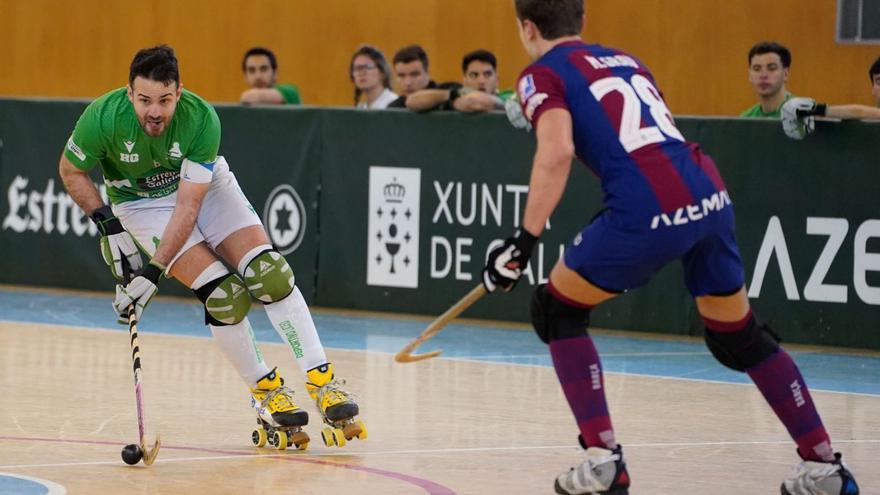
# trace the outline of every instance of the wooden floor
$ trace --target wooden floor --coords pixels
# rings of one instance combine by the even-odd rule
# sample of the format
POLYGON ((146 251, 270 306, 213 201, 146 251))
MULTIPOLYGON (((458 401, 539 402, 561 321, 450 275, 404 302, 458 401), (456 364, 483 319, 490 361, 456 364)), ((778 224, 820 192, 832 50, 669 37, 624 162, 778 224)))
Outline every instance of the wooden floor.
MULTIPOLYGON (((320 440, 318 417, 310 403, 312 446, 305 452, 253 448, 249 438, 254 421, 247 390, 208 338, 141 333, 148 428, 161 433, 164 445, 154 466, 124 466, 119 455, 122 445, 138 440, 127 334, 120 332, 19 323, 0 323, 0 474, 19 475, 56 482, 72 494, 292 493, 303 494, 551 494, 553 478, 582 459, 573 422, 552 368, 439 359, 417 364, 395 364, 388 353, 328 350, 338 372, 358 396, 370 438, 351 442, 343 449, 325 447, 320 440)), ((778 494, 778 485, 796 459, 793 443, 752 386, 611 374, 606 377, 609 400, 619 440, 624 445, 635 494, 778 494)), ((813 395, 833 438, 867 494, 880 492, 880 396, 817 392, 813 395)), ((307 402, 290 352, 281 344, 262 344, 267 362, 278 364, 303 403, 307 402)))

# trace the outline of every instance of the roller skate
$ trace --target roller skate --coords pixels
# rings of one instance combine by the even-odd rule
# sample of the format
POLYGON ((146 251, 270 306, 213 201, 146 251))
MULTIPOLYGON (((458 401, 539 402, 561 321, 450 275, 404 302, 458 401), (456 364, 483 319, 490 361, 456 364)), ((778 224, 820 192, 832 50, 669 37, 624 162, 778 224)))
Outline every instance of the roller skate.
POLYGON ((262 447, 268 443, 278 450, 284 450, 291 445, 300 450, 305 450, 309 443, 309 435, 301 429, 308 423, 308 413, 293 402, 293 391, 283 385, 284 381, 278 374, 276 368, 259 380, 255 389, 251 389, 252 396, 251 405, 258 413, 257 422, 258 426, 252 431, 252 441, 255 446, 262 447))
POLYGON ((307 371, 306 389, 314 400, 326 426, 322 429, 322 438, 326 446, 344 447, 347 441, 355 437, 364 441, 367 437, 367 430, 363 421, 354 419, 359 412, 358 406, 354 401, 349 393, 343 390, 344 381, 335 379, 333 374, 332 365, 329 363, 307 371))
MULTIPOLYGON (((557 477, 555 484, 555 493, 563 495, 627 495, 630 484, 630 480, 622 454, 622 450, 619 445, 613 450, 596 447, 590 447, 586 449, 587 459, 580 465, 557 477)), ((584 446, 583 440, 580 445, 584 446)))
POLYGON ((780 488, 782 495, 859 495, 859 488, 853 476, 841 459, 841 453, 835 453, 835 460, 831 462, 804 461, 796 465, 787 479, 785 479, 780 488))

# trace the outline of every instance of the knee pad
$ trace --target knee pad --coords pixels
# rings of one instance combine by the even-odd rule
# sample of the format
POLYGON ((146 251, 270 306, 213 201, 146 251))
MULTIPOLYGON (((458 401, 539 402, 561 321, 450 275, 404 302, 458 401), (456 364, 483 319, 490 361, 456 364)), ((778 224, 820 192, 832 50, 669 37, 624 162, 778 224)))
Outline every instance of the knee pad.
POLYGON ((284 257, 278 252, 273 249, 269 249, 262 252, 248 262, 243 272, 247 288, 254 297, 266 304, 280 301, 286 297, 293 291, 295 280, 292 270, 284 257))
POLYGON ((590 310, 569 305, 559 300, 550 293, 545 284, 540 284, 533 292, 530 307, 531 321, 536 332, 541 341, 548 345, 551 341, 586 335, 589 322, 589 316, 590 310))
POLYGON ((208 325, 223 326, 237 324, 245 318, 250 308, 251 300, 243 280, 236 274, 228 273, 209 282, 200 288, 193 291, 203 303, 205 308, 205 320, 208 325))
POLYGON ((706 328, 705 335, 706 344, 713 356, 723 365, 736 371, 743 372, 760 363, 779 349, 779 338, 769 327, 764 324, 759 325, 752 317, 746 327, 740 331, 730 332, 717 332, 706 328))

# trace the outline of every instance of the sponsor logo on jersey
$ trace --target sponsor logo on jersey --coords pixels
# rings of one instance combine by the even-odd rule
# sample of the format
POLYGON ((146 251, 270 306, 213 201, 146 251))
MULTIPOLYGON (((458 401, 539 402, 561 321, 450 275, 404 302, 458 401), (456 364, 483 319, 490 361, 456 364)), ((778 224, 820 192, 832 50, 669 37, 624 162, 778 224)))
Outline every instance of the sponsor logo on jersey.
POLYGON ((82 151, 75 143, 71 136, 67 143, 67 149, 73 153, 79 159, 84 162, 86 159, 86 155, 82 151))
POLYGON ((180 145, 179 142, 174 142, 172 146, 168 151, 168 155, 172 158, 178 159, 182 157, 183 155, 180 149, 180 145))
POLYGON ((138 178, 137 181, 138 186, 147 190, 152 191, 174 185, 179 181, 179 171, 165 171, 154 175, 142 178, 138 178))
POLYGON ((135 163, 139 162, 139 154, 135 153, 128 154, 124 153, 120 153, 120 161, 124 163, 135 163))
POLYGON ((533 75, 529 74, 521 79, 518 86, 518 90, 521 102, 524 103, 533 95, 538 91, 535 85, 533 75))
POLYGON ((130 140, 126 141, 123 142, 123 143, 129 153, 131 153, 135 144, 135 142, 130 140))
POLYGON ((651 229, 655 230, 662 225, 664 226, 683 225, 692 222, 701 220, 713 211, 718 211, 731 204, 731 200, 726 190, 714 193, 710 197, 701 199, 700 203, 677 208, 675 212, 670 214, 664 213, 654 216, 651 222, 651 229))
POLYGON ((262 220, 265 227, 273 244, 281 254, 288 254, 296 250, 302 241, 306 230, 306 213, 303 203, 295 189, 287 184, 282 184, 275 187, 270 193, 263 210, 262 220))
POLYGON ((536 110, 549 96, 548 94, 544 93, 536 93, 530 98, 526 104, 525 113, 526 118, 530 121, 532 121, 536 110))

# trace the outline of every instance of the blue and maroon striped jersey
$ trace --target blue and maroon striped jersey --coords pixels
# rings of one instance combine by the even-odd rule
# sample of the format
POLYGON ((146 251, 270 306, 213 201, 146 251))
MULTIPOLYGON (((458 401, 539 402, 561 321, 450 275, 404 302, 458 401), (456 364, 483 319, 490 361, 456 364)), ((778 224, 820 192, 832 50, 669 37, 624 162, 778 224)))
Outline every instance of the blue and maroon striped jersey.
POLYGON ((554 108, 562 108, 571 112, 574 144, 578 158, 601 179, 605 204, 619 219, 655 229, 663 226, 678 225, 698 220, 711 211, 720 209, 731 204, 722 179, 710 157, 702 153, 697 145, 686 141, 676 126, 651 73, 637 58, 615 49, 576 41, 559 44, 523 71, 516 88, 525 115, 536 128, 542 113, 554 108))

